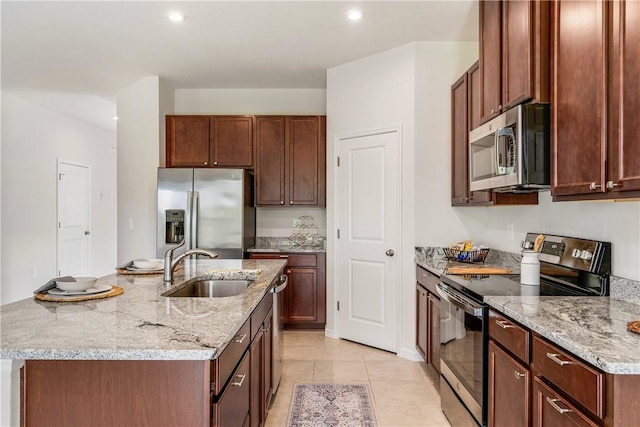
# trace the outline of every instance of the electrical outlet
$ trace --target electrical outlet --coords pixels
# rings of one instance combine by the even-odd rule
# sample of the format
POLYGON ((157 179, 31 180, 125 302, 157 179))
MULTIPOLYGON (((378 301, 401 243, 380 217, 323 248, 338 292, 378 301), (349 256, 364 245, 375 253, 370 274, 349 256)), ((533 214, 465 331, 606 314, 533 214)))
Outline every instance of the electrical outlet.
POLYGON ((37 276, 37 268, 33 267, 32 270, 32 278, 36 278, 37 276))
POLYGON ((128 221, 128 227, 129 231, 133 230, 134 228, 133 218, 129 218, 128 221))
POLYGON ((514 239, 514 225, 512 224, 507 224, 507 238, 509 241, 513 241, 514 239))

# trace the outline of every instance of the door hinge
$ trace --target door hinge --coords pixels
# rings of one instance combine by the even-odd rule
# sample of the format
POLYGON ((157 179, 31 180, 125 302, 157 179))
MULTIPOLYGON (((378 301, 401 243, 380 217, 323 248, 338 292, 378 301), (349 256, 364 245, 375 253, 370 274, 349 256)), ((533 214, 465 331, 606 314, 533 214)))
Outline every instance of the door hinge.
POLYGON ((58 176, 59 174, 59 180, 61 180, 64 175, 63 173, 59 173, 58 176))
POLYGON ((337 301, 337 311, 340 311, 340 301, 337 301))
POLYGON ((61 222, 59 222, 58 227, 61 228, 61 222))
POLYGON ((341 230, 337 229, 337 237, 339 240, 340 236, 340 231, 341 230))
POLYGON ((338 155, 337 160, 337 167, 340 167, 340 158, 338 155))

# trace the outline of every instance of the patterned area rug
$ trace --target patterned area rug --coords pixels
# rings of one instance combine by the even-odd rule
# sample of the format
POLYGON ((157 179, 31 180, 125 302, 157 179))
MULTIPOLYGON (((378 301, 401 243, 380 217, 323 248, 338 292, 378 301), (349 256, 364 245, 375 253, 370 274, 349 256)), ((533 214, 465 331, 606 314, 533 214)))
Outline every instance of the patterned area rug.
POLYGON ((293 397, 287 425, 289 427, 375 427, 376 423, 373 409, 371 404, 369 387, 365 384, 294 384, 293 397))

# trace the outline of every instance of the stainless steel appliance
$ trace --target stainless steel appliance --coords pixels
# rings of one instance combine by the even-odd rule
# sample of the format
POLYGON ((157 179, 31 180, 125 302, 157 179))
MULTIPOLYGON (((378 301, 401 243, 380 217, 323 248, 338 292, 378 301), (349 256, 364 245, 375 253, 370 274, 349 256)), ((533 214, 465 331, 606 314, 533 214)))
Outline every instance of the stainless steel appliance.
POLYGON ((272 358, 272 381, 273 393, 276 393, 282 376, 284 355, 284 337, 283 333, 284 329, 283 302, 283 292, 288 283, 288 276, 284 274, 280 276, 279 280, 271 290, 274 295, 273 302, 273 335, 272 358))
POLYGON ((533 191, 550 188, 550 136, 549 103, 521 104, 473 130, 469 134, 469 174, 471 191, 490 190, 501 192, 516 191, 533 191))
MULTIPOLYGON (((519 275, 465 277, 444 274, 436 288, 441 298, 441 322, 440 326, 441 340, 441 377, 440 386, 442 410, 454 427, 487 425, 487 387, 488 307, 483 301, 484 296, 510 296, 531 295, 554 296, 600 296, 609 294, 609 278, 611 266, 611 243, 551 235, 546 235, 540 249, 540 286, 521 285, 519 275)), ((532 248, 538 233, 528 233, 522 246, 526 249, 532 248)))
POLYGON ((240 169, 194 169, 158 168, 157 213, 157 258, 163 257, 166 251, 184 239, 186 243, 174 255, 196 247, 211 250, 219 254, 219 258, 246 258, 246 250, 255 244, 255 210, 253 196, 253 175, 248 171, 240 169))

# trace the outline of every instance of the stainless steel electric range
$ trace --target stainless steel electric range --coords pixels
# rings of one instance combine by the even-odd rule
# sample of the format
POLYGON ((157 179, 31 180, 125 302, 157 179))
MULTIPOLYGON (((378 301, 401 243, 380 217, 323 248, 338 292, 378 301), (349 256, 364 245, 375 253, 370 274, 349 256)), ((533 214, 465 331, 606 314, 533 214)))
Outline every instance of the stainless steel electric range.
MULTIPOLYGON (((513 296, 530 295, 553 296, 609 296, 609 278, 611 267, 611 243, 552 235, 545 235, 539 254, 540 264, 540 286, 521 285, 519 275, 463 276, 443 275, 437 289, 441 299, 440 349, 441 363, 441 407, 453 427, 485 426, 487 422, 487 386, 488 306, 483 302, 484 296, 513 296)), ((538 233, 529 233, 521 246, 525 249, 531 249, 538 233)))

